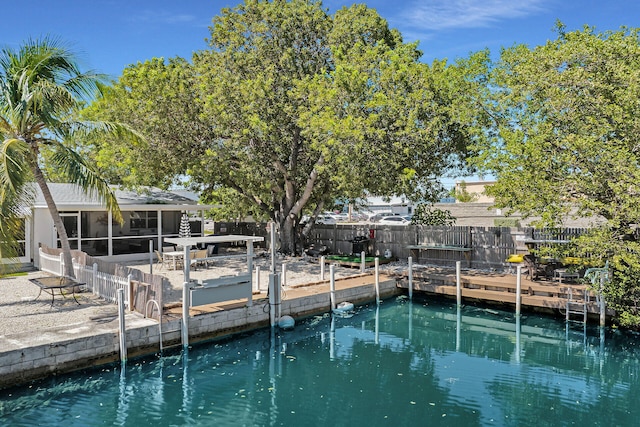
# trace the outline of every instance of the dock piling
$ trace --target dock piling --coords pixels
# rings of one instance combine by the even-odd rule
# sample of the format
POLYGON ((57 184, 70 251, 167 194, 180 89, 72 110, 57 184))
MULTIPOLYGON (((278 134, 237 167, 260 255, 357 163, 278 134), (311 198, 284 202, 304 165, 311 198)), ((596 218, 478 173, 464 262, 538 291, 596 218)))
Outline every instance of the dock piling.
POLYGON ((379 259, 377 256, 375 259, 375 284, 376 298, 376 302, 379 306, 380 302, 380 293, 379 272, 379 259))
POLYGON ((461 261, 456 261, 456 297, 457 305, 460 306, 462 301, 461 282, 461 261))
POLYGON ((521 294, 522 270, 522 266, 518 265, 517 267, 516 288, 516 316, 520 317, 521 313, 521 305, 522 301, 521 294))
POLYGON ((127 359, 126 332, 125 320, 124 297, 124 289, 121 288, 117 290, 117 296, 119 319, 119 333, 120 355, 120 359, 122 363, 125 363, 127 359))
POLYGON ((335 297, 335 265, 331 263, 330 268, 330 298, 331 310, 333 310, 336 308, 335 297))
POLYGON ((412 300, 413 288, 413 281, 412 260, 412 256, 408 257, 408 295, 410 300, 412 300))

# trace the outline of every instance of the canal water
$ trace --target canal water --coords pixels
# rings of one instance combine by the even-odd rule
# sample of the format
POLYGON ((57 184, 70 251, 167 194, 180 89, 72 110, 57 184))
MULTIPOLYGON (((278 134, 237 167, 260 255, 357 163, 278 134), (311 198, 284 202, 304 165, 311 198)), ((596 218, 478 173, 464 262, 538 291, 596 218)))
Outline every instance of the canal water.
POLYGON ((551 426, 568 425, 637 426, 640 421, 640 356, 637 334, 601 329, 530 314, 517 318, 510 312, 464 306, 460 309, 450 303, 401 297, 358 308, 354 315, 347 318, 324 315, 300 321, 292 331, 263 330, 230 339, 195 346, 186 352, 129 361, 124 368, 116 365, 51 379, 0 392, 0 424, 12 426, 185 426, 551 426))

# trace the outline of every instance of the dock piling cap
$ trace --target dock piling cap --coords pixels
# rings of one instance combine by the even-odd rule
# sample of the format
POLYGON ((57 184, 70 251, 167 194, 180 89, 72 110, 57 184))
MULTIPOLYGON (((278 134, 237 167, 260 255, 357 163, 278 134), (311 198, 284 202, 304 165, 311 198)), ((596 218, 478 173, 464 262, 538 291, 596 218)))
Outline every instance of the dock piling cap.
POLYGON ((511 254, 507 260, 506 261, 506 262, 513 263, 519 263, 524 261, 524 258, 522 254, 511 254))

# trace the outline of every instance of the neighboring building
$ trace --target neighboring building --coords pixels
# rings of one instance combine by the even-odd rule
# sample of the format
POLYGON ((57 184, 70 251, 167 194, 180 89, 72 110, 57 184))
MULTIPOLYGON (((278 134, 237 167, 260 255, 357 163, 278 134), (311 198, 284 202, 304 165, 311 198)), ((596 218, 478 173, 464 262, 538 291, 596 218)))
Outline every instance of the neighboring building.
POLYGON ((485 187, 491 185, 495 183, 495 181, 471 181, 459 180, 455 182, 455 190, 456 194, 461 194, 459 193, 465 192, 474 197, 473 203, 493 203, 495 198, 490 197, 485 194, 485 187))
MULTIPOLYGON (((149 240, 153 241, 154 249, 161 248, 164 238, 178 236, 182 214, 186 213, 189 218, 192 236, 202 236, 204 231, 204 212, 215 207, 206 205, 198 205, 195 201, 172 192, 149 188, 143 193, 114 189, 124 220, 122 226, 113 220, 110 212, 94 197, 90 197, 75 185, 50 183, 49 187, 66 228, 72 249, 79 249, 92 256, 105 257, 114 260, 134 260, 148 258, 149 240)), ((38 264, 38 247, 43 244, 52 247, 60 247, 60 243, 48 209, 41 193, 38 188, 32 208, 25 216, 24 236, 20 240, 22 247, 21 262, 38 264)))
POLYGON ((389 198, 375 197, 370 197, 365 200, 364 207, 360 209, 363 211, 368 211, 373 213, 388 212, 393 214, 406 215, 413 214, 413 204, 404 197, 394 197, 389 198))

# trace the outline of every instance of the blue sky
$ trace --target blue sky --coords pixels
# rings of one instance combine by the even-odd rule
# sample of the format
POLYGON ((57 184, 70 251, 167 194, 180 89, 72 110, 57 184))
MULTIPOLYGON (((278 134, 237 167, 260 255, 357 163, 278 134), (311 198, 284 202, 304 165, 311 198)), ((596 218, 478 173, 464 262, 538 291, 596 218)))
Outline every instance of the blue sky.
MULTIPOLYGON (((0 0, 2 23, 0 27, 0 46, 18 47, 25 39, 48 35, 60 37, 82 55, 84 69, 90 68, 117 78, 126 66, 155 57, 170 57, 179 56, 189 59, 194 51, 205 49, 212 17, 219 14, 222 8, 236 6, 241 0, 0 0)), ((580 29, 585 25, 595 27, 597 31, 618 30, 621 26, 640 27, 640 0, 370 0, 361 2, 377 10, 389 23, 391 27, 399 29, 407 42, 419 40, 424 62, 447 58, 450 62, 488 47, 496 58, 501 48, 521 43, 534 47, 557 37, 553 30, 558 19, 570 30, 580 29)), ((343 0, 324 0, 323 5, 331 12, 354 3, 343 0)), ((453 185, 454 179, 444 178, 443 183, 448 187, 453 185)), ((477 180, 477 177, 466 177, 467 181, 477 180)))
MULTIPOLYGON (((152 58, 180 56, 190 59, 192 52, 206 48, 204 39, 208 37, 211 18, 220 13, 221 8, 237 6, 238 0, 27 0, 18 1, 1 0, 1 14, 3 23, 0 27, 0 45, 16 47, 30 37, 38 37, 45 34, 59 37, 82 53, 84 66, 117 77, 127 65, 152 58)), ((557 37, 552 30, 557 19, 565 23, 569 30, 580 29, 585 24, 596 27, 598 31, 617 30, 623 25, 631 27, 640 26, 640 1, 632 0, 371 0, 363 2, 375 9, 395 28, 401 31, 406 41, 419 40, 424 62, 446 58, 451 61, 487 47, 497 56, 500 47, 521 43, 537 46, 557 37)), ((323 4, 332 12, 353 2, 341 0, 325 0, 323 4)))

